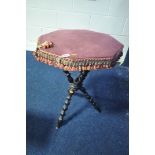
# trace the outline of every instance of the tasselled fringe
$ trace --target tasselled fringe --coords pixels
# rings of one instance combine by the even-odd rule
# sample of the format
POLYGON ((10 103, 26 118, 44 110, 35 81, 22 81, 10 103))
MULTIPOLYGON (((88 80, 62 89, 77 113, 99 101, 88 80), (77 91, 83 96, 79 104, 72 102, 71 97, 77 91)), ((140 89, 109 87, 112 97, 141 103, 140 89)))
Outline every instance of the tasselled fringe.
POLYGON ((63 69, 69 71, 75 71, 88 70, 105 69, 109 69, 113 67, 118 59, 122 56, 122 52, 117 56, 117 60, 115 60, 111 58, 94 58, 78 59, 72 60, 74 59, 66 58, 67 57, 64 58, 60 56, 53 54, 50 53, 39 49, 37 49, 37 50, 33 52, 34 57, 35 55, 36 60, 42 62, 51 66, 57 67, 61 69, 63 69))

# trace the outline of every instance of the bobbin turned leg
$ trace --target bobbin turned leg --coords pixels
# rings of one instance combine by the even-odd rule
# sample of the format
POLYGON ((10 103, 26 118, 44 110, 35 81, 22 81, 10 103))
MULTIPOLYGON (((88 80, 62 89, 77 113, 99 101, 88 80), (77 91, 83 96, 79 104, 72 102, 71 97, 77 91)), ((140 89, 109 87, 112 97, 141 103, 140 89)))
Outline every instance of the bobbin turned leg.
POLYGON ((101 112, 100 108, 98 107, 97 107, 96 103, 93 98, 89 95, 84 87, 81 87, 79 88, 80 90, 89 101, 95 109, 99 112, 101 112))
POLYGON ((77 78, 74 80, 79 82, 78 85, 78 89, 82 92, 83 92, 84 95, 89 101, 98 112, 100 112, 102 111, 98 108, 100 107, 97 107, 96 103, 92 97, 88 94, 86 90, 83 86, 83 81, 84 81, 86 77, 89 72, 90 71, 82 71, 78 78, 77 78))
POLYGON ((69 105, 70 105, 71 100, 72 96, 74 93, 74 91, 70 89, 69 88, 68 95, 69 96, 67 96, 64 104, 62 110, 61 109, 60 115, 57 122, 56 127, 56 129, 60 128, 61 125, 64 119, 64 117, 69 105))
MULTIPOLYGON (((60 127, 62 123, 66 112, 71 101, 72 96, 74 93, 74 89, 70 87, 68 91, 68 96, 67 96, 64 104, 62 109, 60 113, 60 115, 57 122, 56 127, 56 129, 60 128, 60 127)), ((70 72, 68 71, 62 71, 65 73, 70 84, 71 85, 73 85, 74 81, 74 80, 71 76, 70 72)))

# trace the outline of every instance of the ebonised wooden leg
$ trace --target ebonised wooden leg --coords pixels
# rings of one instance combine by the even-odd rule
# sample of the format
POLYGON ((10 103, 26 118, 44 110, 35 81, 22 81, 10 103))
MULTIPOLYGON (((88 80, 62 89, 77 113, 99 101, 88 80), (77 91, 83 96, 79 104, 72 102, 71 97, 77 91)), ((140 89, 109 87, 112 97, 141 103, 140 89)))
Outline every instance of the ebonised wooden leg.
POLYGON ((96 103, 93 98, 94 97, 92 97, 89 95, 84 87, 81 87, 80 90, 88 100, 98 112, 102 112, 101 111, 99 107, 97 107, 96 103))
POLYGON ((70 104, 73 93, 74 95, 74 90, 70 89, 69 88, 68 95, 69 96, 67 96, 64 104, 62 109, 60 113, 60 115, 57 122, 56 127, 56 129, 60 128, 61 125, 64 119, 65 114, 68 109, 68 107, 70 104))
POLYGON ((75 92, 74 87, 74 80, 71 76, 70 72, 66 71, 63 72, 65 73, 70 84, 70 87, 68 91, 68 96, 67 96, 64 104, 62 109, 60 113, 60 115, 57 122, 56 127, 56 129, 60 128, 61 125, 64 119, 65 114, 68 109, 68 107, 70 104, 72 96, 74 93, 75 92))

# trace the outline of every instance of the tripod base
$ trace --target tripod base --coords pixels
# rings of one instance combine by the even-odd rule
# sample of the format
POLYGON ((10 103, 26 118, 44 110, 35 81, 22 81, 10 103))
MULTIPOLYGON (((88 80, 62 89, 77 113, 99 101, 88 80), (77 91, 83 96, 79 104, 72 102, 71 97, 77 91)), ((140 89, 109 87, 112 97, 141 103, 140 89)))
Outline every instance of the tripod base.
POLYGON ((83 82, 87 75, 89 71, 81 71, 78 77, 75 79, 72 78, 70 73, 68 71, 64 71, 64 72, 66 75, 70 84, 70 86, 68 92, 68 96, 67 96, 59 117, 56 125, 56 129, 60 128, 64 119, 65 114, 68 109, 68 107, 70 104, 72 96, 74 95, 76 91, 80 90, 83 94, 88 100, 93 107, 99 112, 100 112, 102 111, 98 108, 100 107, 97 107, 96 103, 92 97, 88 94, 86 90, 83 86, 83 82))

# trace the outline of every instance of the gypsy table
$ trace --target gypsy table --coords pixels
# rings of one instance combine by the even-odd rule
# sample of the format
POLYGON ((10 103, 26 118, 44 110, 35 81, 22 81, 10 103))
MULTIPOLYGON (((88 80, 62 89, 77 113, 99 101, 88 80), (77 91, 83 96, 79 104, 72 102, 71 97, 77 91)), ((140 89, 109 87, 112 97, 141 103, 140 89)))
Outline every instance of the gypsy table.
POLYGON ((58 68, 63 70, 67 77, 70 84, 69 90, 68 91, 68 95, 66 99, 57 122, 56 127, 57 129, 61 126, 67 109, 71 101, 72 96, 74 95, 76 91, 80 90, 92 105, 98 112, 102 112, 101 111, 94 100, 87 92, 84 86, 83 87, 83 82, 90 70, 103 69, 109 69, 113 67, 117 63, 118 59, 122 56, 123 45, 115 39, 110 36, 106 34, 96 32, 87 30, 59 30, 40 36, 38 40, 36 51, 33 52, 34 57, 35 55, 36 60, 58 68), (80 71, 78 78, 73 79, 69 71, 80 71))

